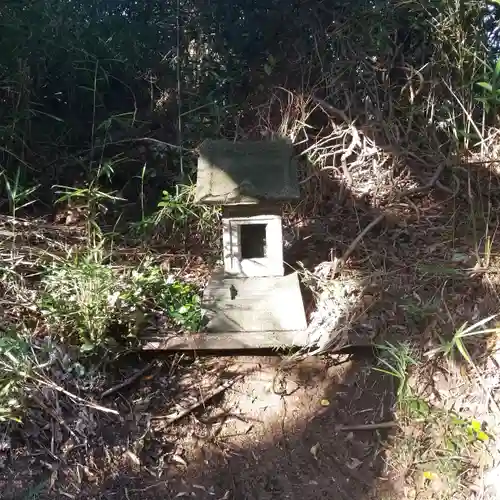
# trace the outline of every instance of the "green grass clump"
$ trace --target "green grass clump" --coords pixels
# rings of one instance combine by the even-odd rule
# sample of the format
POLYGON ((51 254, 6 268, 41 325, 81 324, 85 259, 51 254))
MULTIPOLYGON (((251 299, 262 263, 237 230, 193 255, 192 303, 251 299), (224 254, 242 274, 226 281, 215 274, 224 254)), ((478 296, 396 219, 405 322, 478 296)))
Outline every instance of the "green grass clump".
POLYGON ((42 282, 43 290, 40 304, 42 312, 47 319, 51 327, 59 334, 76 338, 84 350, 90 350, 95 346, 106 341, 107 332, 117 312, 113 298, 118 285, 113 270, 105 265, 89 261, 80 261, 66 262, 61 265, 55 265, 46 274, 42 282))
POLYGON ((380 366, 374 369, 378 371, 392 376, 396 378, 398 382, 396 393, 397 404, 399 408, 404 408, 412 399, 411 387, 409 385, 409 380, 411 369, 418 364, 415 353, 412 347, 409 343, 400 343, 392 344, 387 342, 384 344, 377 346, 380 352, 378 360, 380 366))
MULTIPOLYGON (((378 346, 378 365, 373 369, 391 376, 398 380, 395 395, 397 418, 401 431, 396 437, 391 457, 392 467, 413 480, 416 486, 423 491, 431 489, 440 498, 449 498, 451 493, 462 490, 464 474, 474 466, 490 439, 490 435, 484 430, 482 422, 474 418, 465 417, 453 411, 431 404, 423 394, 423 387, 418 387, 417 380, 426 368, 416 349, 409 342, 395 343, 387 343, 378 346)), ((451 352, 451 345, 446 354, 451 352)), ((443 347, 439 352, 445 352, 443 347)))
POLYGON ((141 198, 142 215, 140 220, 131 224, 130 229, 133 235, 140 236, 146 236, 157 228, 167 226, 170 231, 170 239, 174 236, 181 239, 185 236, 186 232, 193 234, 202 235, 211 239, 218 231, 218 225, 220 217, 220 208, 195 203, 195 183, 176 186, 175 192, 163 191, 156 210, 153 214, 146 216, 144 212, 144 202, 142 193, 141 198))
POLYGON ((25 385, 31 369, 31 359, 29 345, 25 339, 14 331, 8 331, 0 330, 0 422, 10 420, 18 420, 24 406, 23 402, 25 385))
POLYGON ((76 260, 55 265, 47 271, 42 281, 42 291, 40 301, 40 308, 52 332, 79 344, 83 351, 91 351, 100 346, 116 344, 138 333, 154 314, 163 314, 172 326, 191 331, 198 329, 201 319, 200 300, 195 288, 191 285, 165 276, 158 266, 146 264, 132 271, 115 269, 104 263, 90 259, 76 260))

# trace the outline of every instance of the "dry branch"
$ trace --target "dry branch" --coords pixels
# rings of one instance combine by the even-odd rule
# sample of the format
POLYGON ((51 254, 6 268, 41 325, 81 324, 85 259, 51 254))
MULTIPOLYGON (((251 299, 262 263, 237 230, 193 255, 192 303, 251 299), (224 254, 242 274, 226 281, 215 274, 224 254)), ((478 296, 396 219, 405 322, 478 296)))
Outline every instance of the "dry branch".
POLYGON ((106 397, 130 385, 138 379, 157 364, 155 361, 150 363, 142 369, 138 371, 120 383, 108 389, 102 393, 101 397, 106 397))
POLYGON ((347 165, 347 160, 353 153, 356 146, 361 144, 360 135, 352 120, 349 119, 343 110, 336 108, 325 101, 315 96, 312 96, 312 100, 318 104, 323 110, 331 115, 335 115, 341 118, 349 127, 349 131, 352 137, 350 144, 343 152, 341 158, 341 167, 349 187, 353 184, 353 179, 347 165))
POLYGON ((336 260, 332 268, 331 272, 331 276, 335 276, 336 274, 345 263, 346 261, 366 234, 374 227, 378 224, 384 219, 385 215, 386 214, 382 213, 375 218, 371 223, 367 225, 355 239, 347 249, 341 258, 336 260))
POLYGON ((51 417, 53 418, 53 420, 66 429, 69 434, 74 438, 76 442, 80 442, 79 438, 76 435, 61 416, 58 415, 50 408, 39 398, 33 394, 31 397, 36 404, 51 417))
POLYGON ((51 381, 48 382, 39 378, 32 378, 37 382, 47 387, 63 394, 77 401, 90 408, 98 410, 103 412, 112 414, 119 415, 118 411, 108 408, 86 400, 68 391, 67 390, 51 381))
POLYGON ((436 170, 431 179, 428 183, 422 186, 404 191, 401 192, 396 195, 396 199, 398 200, 402 198, 417 194, 421 194, 430 190, 435 186, 439 184, 440 188, 446 191, 450 191, 449 189, 443 186, 438 182, 441 175, 445 167, 445 163, 443 161, 436 170))
POLYGON ((152 419, 157 420, 164 420, 169 425, 179 420, 193 411, 217 395, 221 393, 230 387, 236 382, 242 378, 243 378, 243 374, 242 374, 234 378, 226 381, 221 384, 194 403, 186 408, 174 413, 168 415, 154 416, 153 415, 152 419))
POLYGON ((348 124, 350 121, 344 111, 337 108, 328 103, 322 99, 313 95, 312 100, 325 110, 332 114, 333 114, 339 117, 345 122, 348 124))
POLYGON ((365 431, 391 428, 398 427, 398 423, 394 421, 389 421, 387 422, 383 422, 367 424, 352 425, 338 426, 334 429, 337 431, 347 432, 348 431, 365 431))

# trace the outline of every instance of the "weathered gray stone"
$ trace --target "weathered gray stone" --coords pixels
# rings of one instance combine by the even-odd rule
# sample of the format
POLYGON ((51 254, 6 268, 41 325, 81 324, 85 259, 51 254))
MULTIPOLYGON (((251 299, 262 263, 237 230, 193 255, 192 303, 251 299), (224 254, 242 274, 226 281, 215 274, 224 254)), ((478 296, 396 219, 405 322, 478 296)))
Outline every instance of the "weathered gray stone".
POLYGON ((223 249, 224 271, 229 276, 249 277, 266 276, 279 276, 284 274, 282 228, 281 217, 277 215, 259 215, 251 217, 223 218, 222 224, 223 230, 223 249), (262 254, 257 253, 260 246, 258 231, 254 234, 250 233, 248 238, 244 238, 244 228, 252 229, 252 225, 255 228, 262 228, 263 244, 262 254))
POLYGON ((202 307, 206 310, 209 321, 206 328, 207 336, 211 333, 238 332, 261 332, 300 331, 306 328, 306 321, 301 293, 297 273, 284 276, 249 278, 232 278, 217 276, 213 277, 205 290, 202 303, 202 307))
POLYGON ((257 204, 263 201, 286 201, 299 198, 299 191, 296 162, 293 156, 293 149, 291 144, 286 140, 266 141, 249 141, 233 142, 225 140, 206 140, 199 148, 197 181, 195 201, 199 203, 227 205, 236 204, 257 204))
POLYGON ((148 350, 227 350, 250 349, 282 348, 287 347, 303 347, 307 344, 305 335, 303 331, 265 331, 261 332, 238 332, 183 334, 164 334, 153 337, 144 338, 143 349, 148 350))

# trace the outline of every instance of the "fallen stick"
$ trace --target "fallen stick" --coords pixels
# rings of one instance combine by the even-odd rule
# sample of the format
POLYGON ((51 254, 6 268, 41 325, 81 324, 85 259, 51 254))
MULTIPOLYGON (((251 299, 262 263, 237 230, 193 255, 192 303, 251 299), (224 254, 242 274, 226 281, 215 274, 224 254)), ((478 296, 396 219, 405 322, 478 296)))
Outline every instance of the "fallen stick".
POLYGON ((101 397, 106 397, 130 385, 152 368, 155 366, 156 362, 152 362, 142 369, 138 371, 120 383, 108 389, 101 394, 101 397))
POLYGON ((62 387, 56 384, 52 381, 48 382, 40 378, 34 377, 33 376, 33 380, 52 389, 65 395, 83 404, 84 406, 101 411, 105 413, 110 413, 115 415, 119 415, 119 412, 113 409, 107 408, 103 406, 93 403, 82 398, 66 390, 62 387))
POLYGON ((417 194, 421 194, 429 191, 436 186, 445 191, 453 194, 453 191, 443 185, 438 181, 445 167, 445 163, 441 163, 436 170, 433 176, 429 182, 422 186, 416 187, 397 193, 396 200, 400 200, 402 198, 417 194))
POLYGON ((324 100, 318 97, 313 95, 311 99, 323 108, 323 109, 328 111, 329 113, 334 114, 341 118, 346 124, 349 124, 351 120, 350 121, 344 111, 339 109, 328 103, 324 100))
POLYGON ((343 255, 340 259, 336 259, 332 268, 330 272, 331 276, 335 276, 338 271, 340 270, 347 260, 348 258, 358 245, 359 243, 370 230, 378 224, 384 219, 385 215, 386 214, 382 213, 377 216, 374 220, 363 229, 346 250, 343 255))
POLYGON ((68 425, 63 418, 59 416, 41 400, 34 394, 30 397, 37 403, 39 407, 54 419, 59 425, 63 426, 74 439, 78 443, 81 441, 68 425))
POLYGON ((353 137, 349 146, 342 155, 341 160, 341 166, 347 181, 347 186, 352 186, 353 182, 352 176, 347 166, 347 159, 353 152, 356 145, 361 144, 359 133, 352 120, 349 119, 343 110, 336 108, 322 99, 313 95, 311 99, 324 109, 323 110, 340 117, 345 123, 350 125, 350 132, 353 137))
POLYGON ((237 381, 243 377, 243 374, 242 374, 230 380, 224 382, 214 389, 206 394, 206 395, 194 403, 186 408, 174 413, 168 415, 152 416, 151 418, 154 420, 165 420, 168 425, 172 424, 190 413, 217 395, 224 391, 230 387, 237 381))
POLYGON ((374 430, 390 428, 398 427, 398 423, 394 421, 389 421, 387 422, 383 422, 367 424, 351 425, 339 426, 335 427, 335 431, 353 431, 374 430))

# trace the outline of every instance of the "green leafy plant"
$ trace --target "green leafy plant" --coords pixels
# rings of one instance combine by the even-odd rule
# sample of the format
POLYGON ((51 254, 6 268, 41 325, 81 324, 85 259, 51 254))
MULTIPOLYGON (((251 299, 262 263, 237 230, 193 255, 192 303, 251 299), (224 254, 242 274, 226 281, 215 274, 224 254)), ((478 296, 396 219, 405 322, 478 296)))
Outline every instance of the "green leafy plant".
POLYGON ((1 174, 3 178, 5 188, 9 205, 9 210, 12 216, 16 217, 18 211, 33 203, 34 200, 30 200, 30 196, 37 190, 38 186, 32 186, 28 187, 24 185, 21 180, 21 169, 19 165, 13 178, 11 178, 4 172, 1 174))
POLYGON ((426 432, 413 431, 420 439, 411 440, 412 451, 410 456, 413 462, 410 466, 420 473, 424 481, 442 483, 448 490, 451 486, 454 490, 460 487, 461 476, 467 467, 472 455, 478 450, 484 449, 484 445, 489 441, 490 437, 483 429, 479 420, 463 418, 454 413, 433 408, 422 422, 418 424, 426 432))
POLYGON ((498 334, 500 327, 496 326, 492 328, 484 328, 485 325, 489 323, 499 315, 495 314, 485 318, 471 325, 466 322, 461 325, 455 332, 451 339, 447 340, 440 336, 441 345, 424 353, 427 357, 432 358, 436 356, 444 356, 454 359, 456 353, 458 352, 462 358, 475 373, 480 384, 492 405, 500 412, 500 408, 492 396, 491 391, 487 386, 484 380, 481 372, 472 358, 465 343, 466 339, 474 336, 481 335, 498 334))
POLYGON ((489 81, 480 81, 476 84, 484 90, 484 96, 480 97, 475 97, 475 100, 482 103, 484 106, 486 111, 489 111, 500 103, 500 58, 496 63, 494 68, 489 71, 490 77, 489 81))
POLYGON ((180 228, 191 222, 195 222, 196 228, 200 231, 206 231, 212 229, 217 218, 218 212, 218 208, 212 208, 206 205, 194 203, 195 187, 194 184, 182 185, 177 186, 175 194, 163 190, 163 195, 161 200, 158 204, 159 211, 156 214, 156 224, 165 219, 172 221, 176 227, 180 228))
POLYGON ((440 336, 441 345, 426 352, 426 357, 433 357, 437 355, 453 356, 457 351, 469 365, 474 368, 475 365, 465 344, 467 338, 479 335, 496 334, 500 331, 500 328, 496 327, 492 328, 482 328, 487 324, 497 317, 499 315, 495 314, 481 320, 469 326, 467 322, 465 322, 457 329, 450 340, 447 340, 440 336))
POLYGON ((394 344, 387 342, 384 344, 378 345, 377 348, 379 351, 378 362, 383 367, 374 367, 375 370, 395 377, 398 381, 398 385, 396 393, 398 403, 401 407, 411 399, 411 390, 408 383, 410 374, 410 368, 418 364, 412 346, 408 343, 402 343, 394 344))
POLYGON ((482 423, 478 420, 474 419, 464 419, 457 416, 452 416, 451 420, 451 424, 460 431, 463 436, 467 436, 467 440, 470 442, 485 442, 489 441, 490 437, 483 429, 482 423))
MULTIPOLYGON (((201 236, 212 238, 214 231, 219 219, 220 208, 194 203, 194 193, 195 187, 192 183, 186 185, 178 185, 173 192, 166 190, 162 191, 162 196, 157 205, 157 210, 151 215, 147 216, 144 214, 143 201, 143 194, 140 198, 142 208, 141 211, 141 220, 130 225, 133 233, 142 234, 147 233, 165 224, 167 224, 171 231, 170 235, 180 235, 184 238, 187 231, 200 234, 201 236)), ((144 168, 141 174, 141 187, 143 181, 144 173, 144 168)))
POLYGON ((196 331, 199 327, 202 319, 200 299, 196 289, 190 284, 181 282, 171 277, 166 277, 159 267, 145 264, 137 270, 132 271, 129 283, 121 296, 121 300, 133 307, 142 308, 146 313, 148 309, 163 312, 175 325, 180 326, 190 331, 196 331))
POLYGON ((95 262, 90 259, 75 259, 54 266, 48 270, 42 281, 42 296, 40 306, 41 310, 56 334, 63 336, 76 336, 83 350, 89 351, 102 344, 107 340, 108 331, 114 312, 113 296, 117 283, 115 275, 111 268, 99 262, 95 262))
POLYGON ((31 363, 29 346, 25 339, 19 335, 14 331, 0 331, 0 421, 12 420, 19 421, 23 406, 23 390, 27 379, 31 370, 31 363))
POLYGON ((177 193, 173 194, 167 191, 163 191, 162 198, 158 205, 159 210, 156 215, 158 222, 164 219, 169 219, 176 225, 183 226, 191 217, 195 217, 196 215, 190 203, 188 192, 180 188, 177 193))
POLYGON ((200 300, 199 296, 191 285, 175 281, 170 283, 168 287, 158 296, 160 307, 164 307, 167 312, 169 317, 178 325, 183 327, 188 330, 195 331, 199 328, 202 318, 200 300))
POLYGON ((96 178, 91 181, 87 187, 79 188, 58 185, 54 186, 58 195, 57 203, 68 202, 75 202, 87 210, 86 225, 88 242, 91 247, 97 245, 101 238, 101 231, 97 221, 98 214, 105 211, 104 203, 109 202, 113 203, 117 201, 123 200, 123 198, 116 196, 116 192, 109 193, 101 190, 97 181, 101 175, 111 175, 110 166, 102 169, 98 171, 96 178))
POLYGON ((18 229, 16 221, 19 210, 28 206, 35 201, 29 197, 37 190, 38 186, 27 186, 22 182, 21 167, 18 166, 15 174, 11 179, 4 170, 0 175, 0 180, 3 180, 4 187, 6 192, 9 206, 9 211, 12 218, 11 228, 12 234, 12 240, 10 251, 13 256, 16 252, 16 238, 18 229))
POLYGON ((63 337, 75 339, 83 351, 91 351, 101 346, 111 345, 139 331, 153 314, 162 314, 174 325, 189 331, 197 330, 201 321, 201 310, 199 296, 193 286, 165 276, 159 267, 147 263, 132 271, 114 269, 98 260, 87 257, 68 261, 51 267, 46 273, 42 281, 42 294, 40 302, 40 309, 55 333, 63 337), (110 334, 114 325, 121 326, 122 338, 117 339, 110 334))

